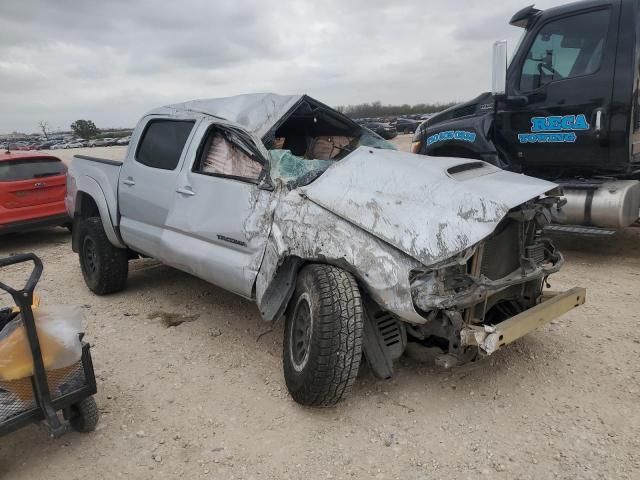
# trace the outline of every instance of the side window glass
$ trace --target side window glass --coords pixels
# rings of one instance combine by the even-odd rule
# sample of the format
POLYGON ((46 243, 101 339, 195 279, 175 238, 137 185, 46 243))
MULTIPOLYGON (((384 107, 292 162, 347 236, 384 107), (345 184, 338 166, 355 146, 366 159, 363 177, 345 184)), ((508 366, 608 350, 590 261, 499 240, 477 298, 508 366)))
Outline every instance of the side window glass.
POLYGON ((139 144, 135 157, 137 162, 150 167, 167 170, 174 170, 178 164, 187 140, 195 122, 191 121, 159 120, 154 120, 148 123, 139 144))
POLYGON ((228 140, 222 131, 213 130, 209 135, 206 141, 199 164, 195 171, 199 173, 221 176, 226 176, 253 181, 257 181, 262 171, 262 165, 252 157, 250 153, 228 140))
POLYGON ((610 10, 599 10, 549 22, 540 29, 528 53, 522 68, 520 80, 520 90, 525 92, 534 90, 553 81, 595 73, 600 68, 609 24, 610 10))

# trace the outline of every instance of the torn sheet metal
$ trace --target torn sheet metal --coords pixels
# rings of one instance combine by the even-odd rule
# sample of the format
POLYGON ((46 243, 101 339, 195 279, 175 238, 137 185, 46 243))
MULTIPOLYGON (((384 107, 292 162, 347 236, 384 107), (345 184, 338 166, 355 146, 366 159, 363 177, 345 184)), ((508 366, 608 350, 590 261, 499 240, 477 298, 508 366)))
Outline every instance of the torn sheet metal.
POLYGON ((301 189, 310 200, 404 252, 428 266, 464 251, 492 233, 509 210, 556 187, 553 183, 526 176, 500 170, 487 171, 483 168, 484 162, 471 162, 482 166, 475 169, 479 174, 473 177, 465 167, 470 161, 466 159, 452 158, 429 159, 409 153, 361 147, 332 166, 313 183, 301 189), (456 179, 455 171, 465 172, 462 180, 456 179))
POLYGON ((409 271, 421 267, 420 263, 351 223, 344 220, 300 195, 298 188, 282 196, 274 212, 273 224, 256 282, 256 300, 262 312, 264 303, 268 301, 264 296, 286 258, 297 257, 306 261, 332 264, 351 272, 366 288, 366 293, 384 309, 410 322, 423 323, 427 321, 414 310, 409 281, 409 271))

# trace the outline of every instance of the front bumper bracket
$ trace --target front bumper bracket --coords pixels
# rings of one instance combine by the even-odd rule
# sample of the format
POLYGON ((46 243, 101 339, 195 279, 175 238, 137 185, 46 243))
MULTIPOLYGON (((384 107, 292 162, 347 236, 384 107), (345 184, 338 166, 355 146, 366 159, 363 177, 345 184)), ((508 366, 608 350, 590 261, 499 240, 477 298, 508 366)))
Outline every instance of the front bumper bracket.
POLYGON ((465 326, 460 333, 462 346, 477 346, 482 354, 489 355, 506 345, 522 337, 532 331, 548 323, 571 310, 585 303, 586 297, 586 289, 582 287, 575 287, 564 292, 548 292, 543 295, 543 299, 541 303, 519 314, 493 326, 465 326))

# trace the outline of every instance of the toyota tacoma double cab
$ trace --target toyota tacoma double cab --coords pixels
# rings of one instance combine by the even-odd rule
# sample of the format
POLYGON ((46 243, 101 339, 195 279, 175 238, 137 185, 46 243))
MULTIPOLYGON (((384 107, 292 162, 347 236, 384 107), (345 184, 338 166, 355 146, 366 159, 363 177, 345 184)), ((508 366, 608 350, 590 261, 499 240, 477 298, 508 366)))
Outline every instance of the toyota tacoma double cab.
POLYGON ((560 200, 554 183, 502 170, 482 161, 441 157, 427 162, 423 156, 396 150, 394 146, 335 110, 306 95, 251 94, 225 98, 191 101, 159 108, 144 115, 134 131, 123 162, 76 155, 69 169, 66 204, 74 223, 72 247, 77 252, 85 282, 95 294, 111 294, 125 288, 130 260, 148 256, 254 301, 265 321, 286 318, 283 355, 285 381, 292 398, 304 405, 331 406, 345 396, 355 381, 363 354, 376 377, 389 378, 393 373, 393 362, 403 354, 409 342, 440 351, 437 361, 444 366, 460 364, 492 353, 584 302, 585 290, 577 287, 558 294, 543 289, 547 277, 561 268, 564 258, 542 231, 560 200))

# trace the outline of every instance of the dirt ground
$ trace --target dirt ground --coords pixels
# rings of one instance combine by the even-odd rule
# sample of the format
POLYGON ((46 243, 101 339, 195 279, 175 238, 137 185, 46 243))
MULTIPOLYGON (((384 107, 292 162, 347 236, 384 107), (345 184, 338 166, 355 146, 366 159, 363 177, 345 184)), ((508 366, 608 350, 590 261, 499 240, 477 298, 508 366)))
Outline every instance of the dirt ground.
MULTIPOLYGON (((92 295, 83 283, 76 256, 70 250, 70 235, 63 228, 0 238, 0 256, 33 250, 45 260, 45 272, 39 288, 44 302, 80 305, 86 316, 86 337, 92 344, 99 391, 96 398, 102 414, 97 432, 85 435, 71 433, 58 440, 49 440, 40 426, 29 427, 0 440, 0 479, 30 480, 206 478, 229 479, 321 479, 325 478, 440 479, 502 478, 507 479, 640 479, 640 362, 638 295, 640 288, 640 231, 627 230, 610 239, 560 239, 556 241, 567 256, 567 266, 550 280, 555 290, 578 285, 588 287, 587 304, 480 362, 448 371, 402 358, 393 381, 378 381, 363 367, 350 397, 333 409, 308 409, 293 403, 286 391, 281 367, 282 323, 272 329, 261 320, 253 304, 186 274, 147 260, 132 262, 128 287, 125 292, 105 297, 92 295), (187 320, 177 326, 168 326, 177 314, 187 320)), ((24 269, 14 269, 0 276, 3 282, 14 283, 23 278, 24 269)))

